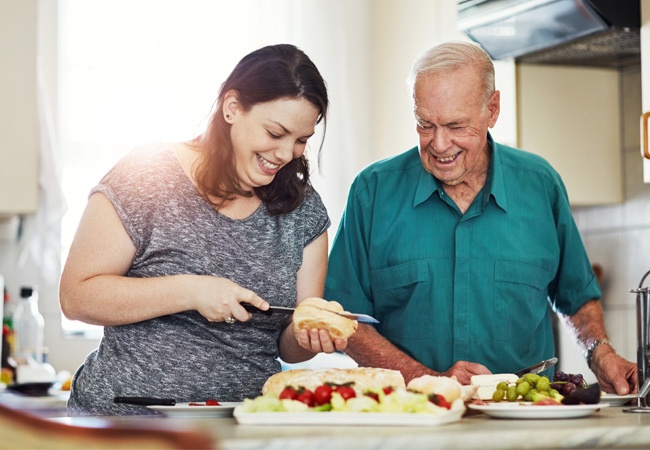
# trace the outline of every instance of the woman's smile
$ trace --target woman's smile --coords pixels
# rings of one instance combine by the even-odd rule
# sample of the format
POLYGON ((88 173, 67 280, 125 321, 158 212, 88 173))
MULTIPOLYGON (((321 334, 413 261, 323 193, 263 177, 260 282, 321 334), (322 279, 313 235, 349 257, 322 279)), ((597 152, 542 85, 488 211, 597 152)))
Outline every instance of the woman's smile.
POLYGON ((257 159, 263 172, 269 175, 275 175, 282 165, 278 164, 274 164, 269 161, 259 154, 256 154, 257 159))

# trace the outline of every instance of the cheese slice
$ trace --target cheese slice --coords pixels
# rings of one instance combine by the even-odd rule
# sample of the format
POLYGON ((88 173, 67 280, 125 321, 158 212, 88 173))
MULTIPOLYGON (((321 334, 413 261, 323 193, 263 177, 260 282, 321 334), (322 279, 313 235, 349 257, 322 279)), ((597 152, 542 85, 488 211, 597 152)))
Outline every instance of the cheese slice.
POLYGON ((518 379, 517 375, 513 374, 504 373, 502 374, 476 375, 471 377, 470 385, 477 387, 474 397, 483 400, 491 400, 498 384, 503 381, 514 384, 518 379))

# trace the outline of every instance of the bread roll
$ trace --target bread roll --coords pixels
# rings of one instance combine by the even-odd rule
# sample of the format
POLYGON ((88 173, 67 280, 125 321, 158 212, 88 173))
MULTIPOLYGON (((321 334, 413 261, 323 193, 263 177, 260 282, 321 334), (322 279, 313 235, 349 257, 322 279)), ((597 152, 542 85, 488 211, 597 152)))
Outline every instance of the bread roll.
POLYGON ((422 393, 427 395, 436 394, 441 395, 450 403, 458 398, 462 398, 463 392, 462 385, 454 378, 443 376, 437 376, 425 375, 420 377, 412 379, 407 385, 407 389, 413 391, 422 393))
POLYGON ((352 386, 359 396, 369 389, 381 389, 385 387, 391 387, 395 389, 405 389, 405 382, 401 372, 387 369, 371 368, 362 368, 334 369, 293 369, 278 373, 268 378, 263 387, 262 393, 279 395, 285 387, 290 386, 297 388, 301 386, 307 389, 313 390, 324 383, 344 384, 354 382, 352 386))
POLYGON ((312 297, 304 300, 299 304, 293 314, 293 319, 294 327, 299 330, 304 329, 308 330, 313 329, 326 329, 332 338, 339 338, 348 339, 357 329, 358 325, 357 321, 340 316, 333 312, 344 312, 343 308, 337 301, 327 301, 323 299, 312 297))

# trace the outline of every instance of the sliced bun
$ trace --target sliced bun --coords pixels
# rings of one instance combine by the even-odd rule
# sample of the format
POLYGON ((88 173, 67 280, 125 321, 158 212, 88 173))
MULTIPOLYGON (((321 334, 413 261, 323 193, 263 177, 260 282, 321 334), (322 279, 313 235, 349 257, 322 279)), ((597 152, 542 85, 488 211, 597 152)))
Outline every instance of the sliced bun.
POLYGON ((343 308, 337 301, 328 301, 323 299, 312 297, 304 300, 299 304, 293 314, 293 319, 294 327, 298 329, 326 329, 333 338, 341 338, 346 339, 356 332, 358 325, 357 321, 340 316, 335 312, 344 312, 343 308))
POLYGON ((442 395, 450 403, 463 396, 463 392, 462 385, 454 378, 439 376, 424 375, 420 377, 412 379, 407 385, 407 389, 413 391, 422 393, 427 395, 434 394, 442 395))
POLYGON ((262 393, 279 395, 285 387, 290 386, 297 388, 301 386, 307 389, 313 390, 324 383, 344 384, 354 382, 352 386, 359 395, 369 389, 381 389, 385 387, 391 387, 395 389, 405 389, 405 381, 400 371, 386 369, 358 367, 360 368, 334 369, 293 369, 278 373, 268 378, 263 387, 262 393))

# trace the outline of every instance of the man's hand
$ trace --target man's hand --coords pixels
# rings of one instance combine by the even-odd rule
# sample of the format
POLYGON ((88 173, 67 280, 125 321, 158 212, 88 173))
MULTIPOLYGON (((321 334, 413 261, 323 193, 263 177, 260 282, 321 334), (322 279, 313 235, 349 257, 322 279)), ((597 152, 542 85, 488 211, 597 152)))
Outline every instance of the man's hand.
POLYGON ((463 385, 469 385, 472 376, 477 375, 491 374, 491 371, 484 366, 478 363, 474 363, 466 361, 457 361, 452 367, 442 374, 443 375, 449 377, 455 376, 458 382, 463 385))
POLYGON ((636 364, 626 360, 613 351, 603 352, 594 353, 592 360, 592 370, 596 376, 602 390, 606 392, 622 395, 638 392, 638 372, 636 364))

